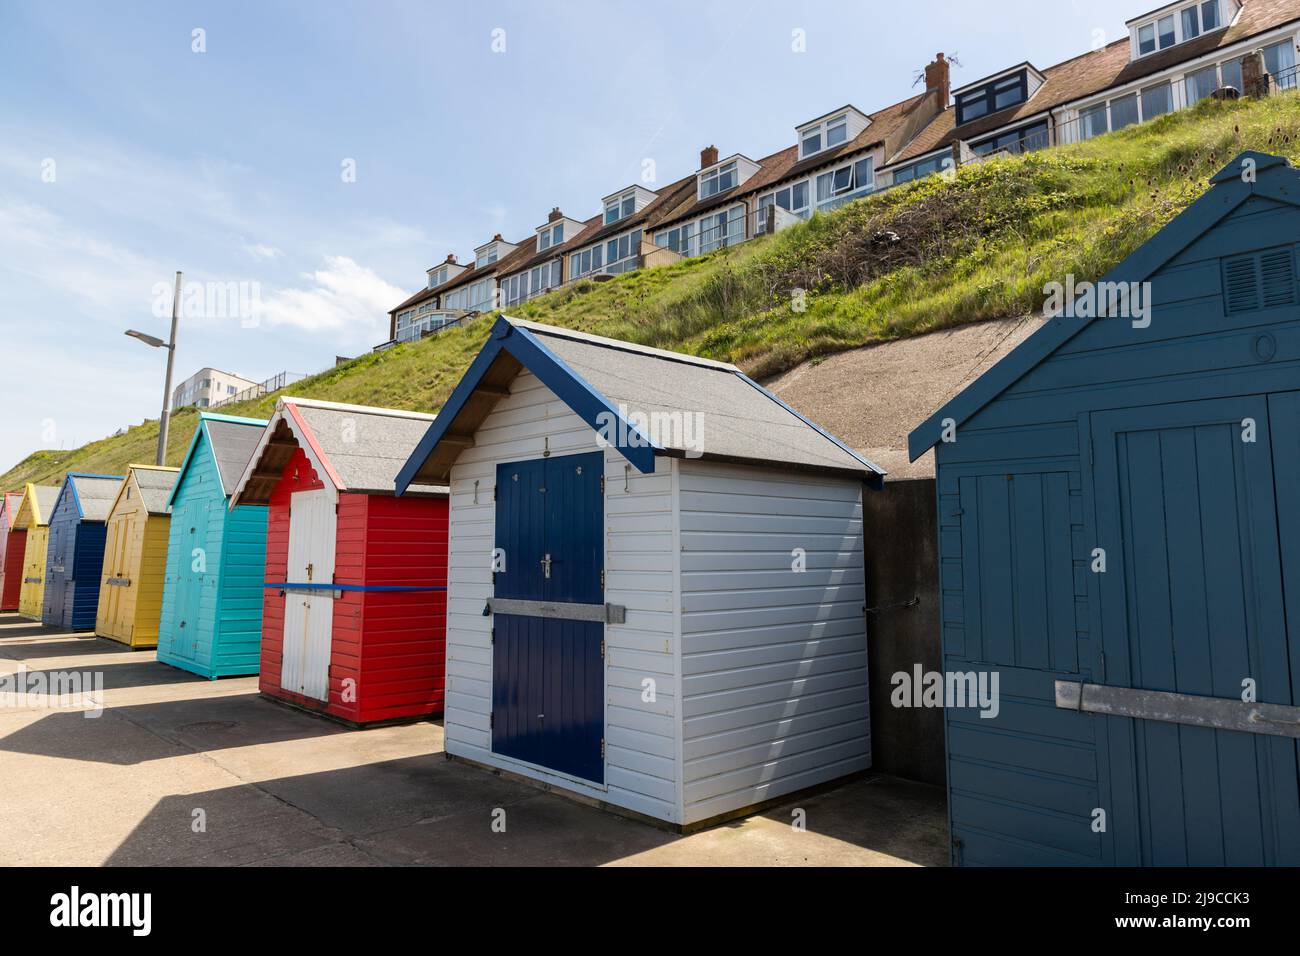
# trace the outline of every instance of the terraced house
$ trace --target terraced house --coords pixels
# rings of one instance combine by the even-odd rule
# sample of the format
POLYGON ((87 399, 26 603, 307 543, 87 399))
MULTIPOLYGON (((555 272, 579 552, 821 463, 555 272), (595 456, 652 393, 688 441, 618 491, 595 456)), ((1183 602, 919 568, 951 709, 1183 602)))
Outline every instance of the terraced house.
POLYGON ((1300 19, 1300 0, 1181 0, 1133 17, 1124 37, 1059 64, 1040 68, 1025 57, 1033 51, 1009 51, 1009 64, 954 89, 951 63, 941 52, 919 73, 925 89, 909 99, 870 113, 848 104, 795 126, 791 146, 757 159, 737 151, 724 155, 712 144, 701 151, 697 171, 666 185, 636 182, 600 198, 597 214, 581 221, 566 216, 557 208, 527 237, 511 244, 498 235, 475 251, 474 266, 460 266, 453 255, 429 270, 427 286, 390 311, 390 340, 377 348, 419 338, 478 313, 507 308, 572 281, 602 278, 712 252, 779 229, 863 196, 970 162, 1085 140, 1191 106, 1208 97, 1232 98, 1295 90, 1300 19))

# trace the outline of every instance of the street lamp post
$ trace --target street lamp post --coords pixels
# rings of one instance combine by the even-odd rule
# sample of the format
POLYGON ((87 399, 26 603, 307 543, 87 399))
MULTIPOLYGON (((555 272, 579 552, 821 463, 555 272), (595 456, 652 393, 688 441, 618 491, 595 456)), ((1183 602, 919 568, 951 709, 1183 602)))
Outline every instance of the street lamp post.
POLYGON ((135 330, 127 330, 125 334, 139 340, 152 347, 159 347, 168 349, 163 399, 156 456, 156 464, 160 466, 164 465, 168 439, 173 369, 183 275, 179 270, 176 274, 170 336, 169 341, 165 342, 158 338, 135 330))

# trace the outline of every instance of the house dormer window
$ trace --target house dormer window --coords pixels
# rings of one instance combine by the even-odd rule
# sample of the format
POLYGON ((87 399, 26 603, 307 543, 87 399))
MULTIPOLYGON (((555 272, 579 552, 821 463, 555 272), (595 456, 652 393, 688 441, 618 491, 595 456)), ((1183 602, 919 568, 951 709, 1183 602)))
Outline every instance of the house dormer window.
POLYGON ((539 242, 538 247, 540 251, 562 244, 564 236, 564 230, 563 223, 542 228, 539 232, 539 242))
POLYGON ((827 149, 840 145, 848 140, 848 115, 844 112, 802 132, 800 142, 800 159, 805 158, 827 149))
POLYGON ((1029 91, 1028 70, 1021 69, 1011 74, 999 77, 988 82, 960 92, 956 96, 957 125, 963 124, 1021 103, 1028 99, 1029 91))
POLYGON ((428 287, 432 289, 446 282, 448 277, 448 270, 445 265, 429 271, 428 275, 429 279, 428 287))
POLYGON ((734 160, 721 165, 700 176, 699 187, 699 199, 707 199, 734 188, 737 184, 737 164, 734 160))
POLYGON ((608 198, 606 202, 604 217, 604 224, 608 225, 632 215, 635 210, 636 195, 634 190, 630 190, 619 196, 608 198))
POLYGON ((1156 53, 1220 28, 1226 24, 1221 5, 1227 0, 1197 0, 1193 3, 1164 8, 1148 18, 1130 22, 1135 59, 1156 53))

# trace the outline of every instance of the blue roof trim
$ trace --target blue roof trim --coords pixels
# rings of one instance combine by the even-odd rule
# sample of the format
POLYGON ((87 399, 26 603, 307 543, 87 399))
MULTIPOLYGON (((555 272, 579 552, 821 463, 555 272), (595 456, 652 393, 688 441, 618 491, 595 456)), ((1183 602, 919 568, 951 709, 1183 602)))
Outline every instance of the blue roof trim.
POLYGON ((84 517, 84 511, 81 505, 73 480, 74 475, 66 474, 63 484, 47 519, 47 524, 58 511, 65 497, 71 489, 73 503, 77 510, 78 518, 84 517))
POLYGON ((71 489, 73 503, 77 510, 78 519, 84 519, 84 510, 76 486, 75 479, 84 478, 114 480, 123 480, 126 476, 94 473, 66 473, 65 478, 50 514, 51 518, 58 509, 66 493, 71 489))
POLYGON ((865 479, 866 483, 875 490, 882 490, 884 485, 884 476, 888 473, 786 403, 777 396, 740 371, 733 373, 771 400, 855 459, 871 472, 865 479))
POLYGON ((488 340, 452 393, 396 478, 395 493, 400 496, 406 491, 417 473, 445 435, 495 360, 504 350, 534 374, 594 430, 600 431, 599 415, 608 414, 621 424, 616 438, 627 436, 628 442, 614 445, 642 473, 653 472, 656 448, 603 396, 528 330, 514 325, 503 316, 494 323, 488 340))
POLYGON ((642 473, 653 473, 655 452, 663 450, 620 414, 619 410, 548 347, 530 330, 515 325, 512 336, 504 347, 545 384, 595 431, 602 430, 601 417, 607 416, 621 425, 611 444, 642 473), (616 440, 624 437, 628 439, 625 444, 616 440))
MULTIPOLYGON (((1300 176, 1284 158, 1247 150, 1212 178, 1213 187, 1098 281, 1143 281, 1244 202, 1257 195, 1300 206, 1300 176), (1255 161, 1256 182, 1242 180, 1242 167, 1247 158, 1255 161), (1279 188, 1282 182, 1290 183, 1292 188, 1279 188)), ((1096 319, 1054 317, 910 433, 908 443, 910 460, 914 461, 940 441, 945 419, 951 419, 956 426, 961 425, 1096 319)))

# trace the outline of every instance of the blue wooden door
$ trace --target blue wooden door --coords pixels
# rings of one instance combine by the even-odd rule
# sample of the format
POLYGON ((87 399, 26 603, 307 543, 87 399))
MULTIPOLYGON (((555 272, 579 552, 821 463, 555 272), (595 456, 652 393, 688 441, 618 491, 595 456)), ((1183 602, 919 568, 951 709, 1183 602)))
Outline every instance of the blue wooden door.
POLYGON ((181 502, 172 517, 172 527, 180 531, 174 535, 180 547, 175 564, 176 607, 175 630, 172 645, 173 654, 186 661, 193 662, 197 661, 202 591, 205 576, 201 571, 206 562, 206 556, 200 550, 206 538, 207 502, 202 498, 191 497, 181 502))
POLYGON ((68 583, 73 571, 73 556, 75 525, 60 513, 49 524, 45 591, 43 598, 42 622, 58 627, 68 626, 68 583))
MULTIPOLYGON (((1093 414, 1094 475, 1098 528, 1108 559, 1101 580, 1104 684, 1237 700, 1253 682, 1258 702, 1294 705, 1283 594, 1269 409, 1264 397, 1245 397, 1093 414)), ((1300 801, 1294 740, 1162 721, 1107 717, 1116 862, 1149 865, 1251 865, 1300 863, 1300 801)))
POLYGON ((496 613, 493 619, 493 752, 584 779, 603 783, 603 622, 573 618, 587 607, 603 606, 603 496, 601 492, 602 453, 595 453, 498 465, 495 547, 504 552, 505 568, 494 573, 494 598, 545 603, 558 615, 496 613))

